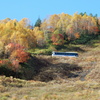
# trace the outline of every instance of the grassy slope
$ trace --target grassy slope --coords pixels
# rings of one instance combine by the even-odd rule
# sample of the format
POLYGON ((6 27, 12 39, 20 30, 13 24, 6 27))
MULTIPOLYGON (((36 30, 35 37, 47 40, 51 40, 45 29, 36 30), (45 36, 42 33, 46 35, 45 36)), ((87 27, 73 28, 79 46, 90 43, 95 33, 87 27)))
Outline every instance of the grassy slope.
MULTIPOLYGON (((100 100, 100 71, 99 73, 100 65, 100 43, 98 43, 98 46, 94 48, 86 47, 80 47, 83 49, 88 52, 81 53, 78 55, 81 55, 77 58, 63 58, 55 57, 53 58, 49 56, 39 57, 37 58, 41 59, 45 59, 50 62, 52 66, 46 67, 48 68, 41 69, 42 72, 43 69, 43 73, 41 72, 38 76, 37 78, 42 78, 39 76, 43 75, 45 76, 46 75, 42 74, 46 72, 47 75, 52 74, 55 75, 56 73, 58 77, 54 78, 55 80, 50 81, 46 83, 47 82, 31 81, 26 81, 9 77, 0 76, 0 100, 100 100), (67 73, 65 73, 67 77, 66 77, 61 73, 63 72, 62 68, 68 67, 68 68, 63 70, 65 71, 69 71, 67 75, 67 73), (76 67, 81 68, 83 68, 77 70, 76 67), (72 77, 73 75, 77 75, 77 76, 72 77), (68 77, 68 74, 72 75, 68 77), (69 66, 70 67, 72 68, 69 69, 69 66), (59 69, 60 68, 62 69, 59 69), (57 70, 58 69, 60 70, 57 70), (52 73, 53 72, 55 73, 52 73)), ((45 79, 48 77, 44 77, 45 79)))

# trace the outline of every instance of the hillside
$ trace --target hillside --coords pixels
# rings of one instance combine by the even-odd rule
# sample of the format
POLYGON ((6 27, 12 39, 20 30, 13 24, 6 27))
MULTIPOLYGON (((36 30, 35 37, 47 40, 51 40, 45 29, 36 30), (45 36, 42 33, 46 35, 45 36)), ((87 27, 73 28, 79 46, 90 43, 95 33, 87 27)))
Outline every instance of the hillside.
POLYGON ((45 67, 40 67, 40 71, 38 72, 36 76, 33 77, 34 80, 25 81, 25 80, 18 79, 11 77, 0 76, 0 100, 99 100, 100 98, 100 70, 99 72, 100 66, 100 43, 98 43, 94 46, 96 47, 82 46, 80 47, 85 51, 83 52, 79 52, 79 57, 77 58, 60 57, 42 56, 37 56, 38 61, 42 61, 41 62, 40 64, 45 63, 44 65, 48 65, 45 67))
POLYGON ((94 48, 95 47, 87 47, 83 46, 80 48, 82 48, 84 52, 79 52, 79 57, 75 58, 65 57, 59 57, 43 56, 37 56, 37 58, 42 60, 47 61, 44 63, 49 62, 48 66, 46 67, 41 68, 40 70, 41 70, 39 74, 38 75, 37 77, 36 75, 36 80, 43 81, 48 81, 56 79, 64 79, 69 78, 67 79, 71 78, 75 80, 76 79, 85 80, 90 79, 94 79, 92 78, 96 79, 96 76, 98 79, 99 75, 98 68, 100 64, 100 58, 99 54, 100 56, 100 50, 99 52, 100 47, 99 43, 97 44, 98 46, 94 48))

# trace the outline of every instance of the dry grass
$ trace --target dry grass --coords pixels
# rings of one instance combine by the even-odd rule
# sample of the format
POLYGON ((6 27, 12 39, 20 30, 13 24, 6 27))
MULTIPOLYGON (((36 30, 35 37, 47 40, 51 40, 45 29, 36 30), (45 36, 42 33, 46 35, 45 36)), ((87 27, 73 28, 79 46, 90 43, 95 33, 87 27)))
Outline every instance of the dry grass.
MULTIPOLYGON (((13 84, 11 83, 8 84, 10 85, 5 86, 4 87, 2 83, 0 86, 1 87, 0 94, 0 100, 99 100, 100 96, 100 83, 97 82, 92 80, 86 81, 78 81, 66 80, 66 81, 64 80, 60 82, 54 81, 48 82, 48 83, 36 81, 26 81, 28 82, 20 80, 20 82, 24 83, 26 83, 21 86, 23 87, 19 87, 19 84, 17 88, 16 82, 15 85, 13 87, 9 84, 13 84)), ((5 78, 6 80, 6 77, 5 78)), ((17 79, 16 80, 17 82, 17 79)))
POLYGON ((74 78, 75 81, 75 77, 79 79, 80 78, 84 78, 84 80, 87 79, 96 79, 96 76, 98 80, 100 75, 99 75, 100 59, 100 45, 99 45, 100 43, 98 43, 98 46, 94 48, 92 47, 81 47, 84 48, 84 51, 87 51, 83 53, 79 52, 79 57, 75 58, 71 57, 59 57, 43 56, 36 56, 41 60, 45 60, 43 61, 49 62, 49 63, 48 67, 43 67, 40 69, 40 73, 35 77, 34 78, 34 79, 42 81, 48 81, 55 80, 59 78, 63 79, 70 78, 74 78))
POLYGON ((80 53, 78 58, 71 58, 63 57, 65 58, 59 57, 53 57, 47 56, 41 57, 43 56, 38 57, 38 58, 43 60, 49 62, 48 65, 50 67, 44 67, 41 71, 35 78, 37 78, 37 80, 46 80, 49 82, 43 82, 31 80, 29 81, 22 80, 11 77, 0 76, 0 100, 100 100, 100 58, 100 46, 99 46, 95 48, 89 48, 91 47, 85 48, 84 48, 87 52, 82 53, 82 54, 80 53), (52 81, 46 79, 53 78, 52 81), (64 71, 64 75, 63 73, 64 71), (49 76, 51 77, 48 77, 49 76))

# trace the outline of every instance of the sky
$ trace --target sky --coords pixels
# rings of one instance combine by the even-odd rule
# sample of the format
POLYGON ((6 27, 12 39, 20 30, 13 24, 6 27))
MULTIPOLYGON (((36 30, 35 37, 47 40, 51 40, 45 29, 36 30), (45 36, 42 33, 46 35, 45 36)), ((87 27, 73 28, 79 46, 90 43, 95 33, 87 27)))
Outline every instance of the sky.
POLYGON ((86 12, 88 14, 92 13, 93 15, 97 14, 99 18, 100 16, 100 0, 0 0, 0 20, 7 18, 13 19, 17 19, 19 21, 23 18, 28 18, 33 25, 39 17, 41 20, 45 20, 44 19, 49 17, 50 15, 57 14, 65 13, 71 15, 72 15, 77 12, 77 13, 86 12))

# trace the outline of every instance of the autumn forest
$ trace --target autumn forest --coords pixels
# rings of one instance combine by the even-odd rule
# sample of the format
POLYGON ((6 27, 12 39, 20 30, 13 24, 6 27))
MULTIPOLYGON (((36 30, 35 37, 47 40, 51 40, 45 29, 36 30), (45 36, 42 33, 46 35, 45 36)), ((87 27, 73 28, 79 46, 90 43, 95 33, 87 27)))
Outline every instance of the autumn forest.
MULTIPOLYGON (((100 19, 96 16, 91 15, 93 14, 88 15, 85 13, 81 13, 79 14, 75 13, 74 15, 70 15, 63 13, 60 14, 56 14, 52 15, 48 18, 43 20, 42 22, 40 18, 39 17, 34 26, 30 25, 30 22, 28 18, 23 18, 22 20, 18 21, 15 19, 11 20, 10 18, 7 18, 3 20, 0 20, 0 44, 4 45, 5 46, 10 43, 17 43, 25 47, 26 48, 33 48, 37 46, 43 46, 49 43, 49 42, 53 44, 54 45, 60 45, 67 44, 72 41, 74 41, 80 38, 85 35, 89 36, 94 35, 95 38, 95 35, 99 35, 100 33, 100 19)), ((83 43, 85 42, 84 40, 83 43)), ((81 44, 81 41, 80 42, 81 44)))
POLYGON ((55 14, 50 16, 42 21, 40 20, 42 19, 38 18, 34 26, 30 24, 30 22, 28 18, 23 18, 22 20, 18 21, 15 19, 5 18, 7 19, 0 20, 0 58, 1 58, 0 62, 0 66, 2 66, 5 68, 6 65, 7 67, 7 68, 12 70, 15 72, 21 72, 20 70, 21 66, 28 66, 27 65, 27 60, 31 59, 30 52, 26 52, 29 50, 33 50, 33 52, 35 48, 49 48, 47 55, 48 54, 52 52, 52 50, 56 50, 59 48, 61 48, 70 44, 83 44, 92 43, 91 41, 94 39, 100 39, 100 19, 96 16, 98 15, 91 15, 93 14, 88 15, 85 13, 81 13, 79 14, 75 13, 72 15, 71 15, 63 13, 60 14, 55 14))

